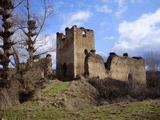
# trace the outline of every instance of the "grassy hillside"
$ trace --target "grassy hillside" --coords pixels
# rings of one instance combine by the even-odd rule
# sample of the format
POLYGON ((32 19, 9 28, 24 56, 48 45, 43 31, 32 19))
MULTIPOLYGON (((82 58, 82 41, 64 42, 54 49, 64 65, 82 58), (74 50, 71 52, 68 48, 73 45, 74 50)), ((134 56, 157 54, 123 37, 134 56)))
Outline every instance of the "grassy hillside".
POLYGON ((156 100, 152 101, 145 101, 141 102, 125 103, 113 104, 105 106, 93 107, 85 108, 85 109, 74 112, 75 111, 69 111, 63 108, 56 108, 52 106, 45 107, 45 106, 38 105, 37 103, 32 102, 26 103, 22 105, 11 108, 4 111, 1 110, 0 113, 1 118, 3 118, 9 120, 130 120, 158 120, 160 117, 160 102, 159 100, 156 100))
POLYGON ((94 88, 88 83, 84 81, 62 82, 57 82, 59 81, 48 84, 44 89, 43 89, 38 92, 32 100, 16 106, 10 108, 6 108, 6 110, 0 110, 0 118, 4 118, 6 120, 158 120, 160 117, 160 100, 148 100, 137 102, 122 102, 118 103, 99 106, 96 106, 94 102, 95 102, 94 99, 97 94, 94 88))

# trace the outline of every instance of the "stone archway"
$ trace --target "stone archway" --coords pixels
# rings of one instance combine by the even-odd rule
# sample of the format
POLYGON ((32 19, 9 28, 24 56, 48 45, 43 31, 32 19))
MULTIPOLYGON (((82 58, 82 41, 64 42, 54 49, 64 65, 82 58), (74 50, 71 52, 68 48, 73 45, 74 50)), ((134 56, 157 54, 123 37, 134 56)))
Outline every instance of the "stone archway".
POLYGON ((84 63, 84 76, 87 77, 89 76, 88 64, 88 60, 89 54, 87 49, 85 49, 84 52, 85 56, 84 63))
POLYGON ((130 87, 134 86, 133 85, 133 78, 131 73, 129 73, 128 76, 128 82, 130 87))
POLYGON ((66 77, 67 71, 67 66, 65 62, 63 65, 62 71, 63 73, 63 77, 66 77))

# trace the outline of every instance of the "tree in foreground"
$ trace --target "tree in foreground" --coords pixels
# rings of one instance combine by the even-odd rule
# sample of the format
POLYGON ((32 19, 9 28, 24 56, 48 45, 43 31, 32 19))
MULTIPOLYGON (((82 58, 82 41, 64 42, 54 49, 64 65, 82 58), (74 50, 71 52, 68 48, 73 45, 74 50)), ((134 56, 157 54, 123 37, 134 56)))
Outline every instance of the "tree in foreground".
POLYGON ((0 38, 1 42, 0 49, 0 64, 2 67, 2 74, 1 78, 4 80, 8 80, 8 72, 9 68, 8 68, 10 60, 10 56, 14 55, 13 54, 11 51, 12 46, 15 44, 11 39, 11 35, 12 36, 14 32, 11 30, 13 26, 12 19, 11 21, 12 15, 11 13, 14 8, 14 6, 12 2, 12 0, 0 0, 0 15, 2 19, 2 27, 0 31, 0 38))
POLYGON ((32 2, 29 0, 25 0, 26 5, 25 3, 26 12, 27 14, 26 13, 26 18, 24 18, 21 20, 20 20, 19 24, 22 31, 23 31, 25 40, 21 42, 23 43, 21 44, 23 44, 25 49, 26 49, 28 55, 27 64, 26 68, 28 69, 32 67, 33 61, 36 55, 36 52, 39 47, 40 49, 40 47, 39 45, 37 49, 36 46, 36 45, 38 41, 38 37, 44 26, 47 18, 52 12, 50 11, 50 7, 48 7, 48 5, 46 1, 47 0, 43 0, 44 9, 43 7, 44 14, 41 16, 35 16, 31 10, 31 8, 32 2), (24 22, 21 22, 22 21, 24 22))

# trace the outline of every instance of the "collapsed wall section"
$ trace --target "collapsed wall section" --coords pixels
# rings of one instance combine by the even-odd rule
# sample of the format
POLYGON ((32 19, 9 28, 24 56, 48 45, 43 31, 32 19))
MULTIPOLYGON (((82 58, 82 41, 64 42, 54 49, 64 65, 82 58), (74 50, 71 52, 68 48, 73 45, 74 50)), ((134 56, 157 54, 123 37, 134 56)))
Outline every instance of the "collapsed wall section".
POLYGON ((106 74, 106 70, 104 64, 103 58, 99 55, 98 54, 94 54, 92 53, 91 55, 90 53, 86 59, 85 66, 86 66, 85 69, 86 72, 84 73, 88 74, 89 78, 96 78, 94 77, 101 79, 105 79, 107 77, 106 74))
POLYGON ((113 79, 119 80, 123 81, 136 82, 140 83, 145 84, 146 80, 146 75, 145 68, 144 59, 139 57, 135 57, 131 58, 127 56, 118 56, 115 54, 111 54, 108 59, 106 63, 106 68, 109 69, 110 73, 110 77, 113 79))

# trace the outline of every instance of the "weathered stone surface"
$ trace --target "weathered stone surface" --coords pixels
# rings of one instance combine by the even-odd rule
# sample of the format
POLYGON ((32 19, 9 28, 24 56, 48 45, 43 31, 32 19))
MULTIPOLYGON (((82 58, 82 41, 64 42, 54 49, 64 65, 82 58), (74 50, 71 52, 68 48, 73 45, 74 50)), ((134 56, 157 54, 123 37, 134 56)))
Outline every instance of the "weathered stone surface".
MULTIPOLYGON (((33 83, 38 81, 43 78, 48 78, 50 79, 52 75, 52 62, 51 55, 47 55, 45 58, 41 58, 36 60, 33 62, 33 66, 28 70, 27 70, 23 76, 24 81, 26 82, 25 85, 33 83)), ((27 64, 22 65, 24 66, 27 64)))
POLYGON ((113 79, 125 81, 128 81, 132 83, 132 82, 136 82, 140 83, 145 84, 146 80, 146 74, 145 70, 144 59, 139 57, 135 57, 131 58, 126 56, 118 56, 115 54, 111 54, 108 59, 106 63, 106 68, 110 71, 110 75, 112 76, 109 76, 113 79))
POLYGON ((71 29, 67 28, 65 30, 65 35, 62 33, 57 33, 57 37, 56 60, 57 61, 56 66, 57 67, 56 70, 57 78, 60 79, 73 79, 84 74, 85 70, 84 69, 85 56, 84 51, 86 50, 90 51, 90 50, 94 49, 94 34, 93 30, 91 30, 83 28, 78 28, 77 26, 73 26, 71 29))
POLYGON ((65 31, 65 35, 62 33, 57 33, 57 37, 56 60, 57 61, 56 66, 56 74, 58 79, 69 80, 71 80, 75 78, 79 78, 85 76, 90 78, 94 77, 98 77, 102 79, 109 77, 113 79, 125 81, 133 82, 145 83, 146 81, 146 76, 144 66, 144 62, 143 58, 136 57, 132 58, 129 58, 127 53, 124 53, 123 57, 118 56, 114 53, 110 53, 110 55, 104 67, 104 63, 102 57, 99 55, 95 54, 94 35, 94 31, 92 30, 87 29, 83 28, 79 28, 76 26, 71 27, 73 28, 66 28, 65 31))
POLYGON ((86 70, 86 74, 88 71, 88 76, 91 78, 95 78, 96 77, 102 79, 106 78, 107 77, 106 74, 106 69, 105 68, 103 59, 100 55, 96 54, 91 54, 87 57, 86 62, 86 67, 87 65, 86 70))
POLYGON ((44 60, 44 65, 42 69, 44 69, 44 76, 47 78, 51 78, 52 74, 52 59, 50 54, 48 54, 44 60))

